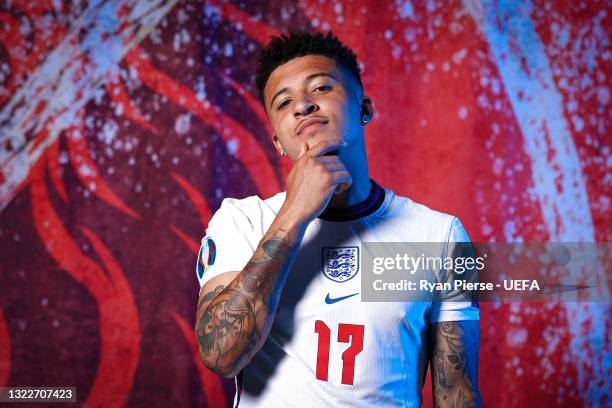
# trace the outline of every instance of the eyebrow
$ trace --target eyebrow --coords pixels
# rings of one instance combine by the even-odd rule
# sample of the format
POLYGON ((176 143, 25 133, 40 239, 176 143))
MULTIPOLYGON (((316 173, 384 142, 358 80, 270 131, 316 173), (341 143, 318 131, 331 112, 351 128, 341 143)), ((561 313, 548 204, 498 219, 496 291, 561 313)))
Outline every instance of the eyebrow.
MULTIPOLYGON (((331 79, 338 80, 333 75, 327 72, 318 72, 309 75, 306 77, 305 82, 309 82, 318 77, 323 76, 333 78, 331 79)), ((283 88, 277 92, 275 94, 271 100, 270 104, 270 108, 272 108, 274 103, 274 100, 279 96, 284 93, 288 92, 290 88, 289 87, 285 87, 283 88)))

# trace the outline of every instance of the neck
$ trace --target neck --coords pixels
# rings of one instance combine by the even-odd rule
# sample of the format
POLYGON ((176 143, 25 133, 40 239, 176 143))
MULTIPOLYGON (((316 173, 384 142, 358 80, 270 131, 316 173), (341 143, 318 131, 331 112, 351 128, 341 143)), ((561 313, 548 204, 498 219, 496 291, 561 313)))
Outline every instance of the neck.
POLYGON ((349 189, 343 191, 339 194, 333 194, 327 208, 347 208, 365 201, 369 195, 372 187, 372 183, 369 177, 367 161, 359 166, 347 169, 351 175, 353 181, 349 189))

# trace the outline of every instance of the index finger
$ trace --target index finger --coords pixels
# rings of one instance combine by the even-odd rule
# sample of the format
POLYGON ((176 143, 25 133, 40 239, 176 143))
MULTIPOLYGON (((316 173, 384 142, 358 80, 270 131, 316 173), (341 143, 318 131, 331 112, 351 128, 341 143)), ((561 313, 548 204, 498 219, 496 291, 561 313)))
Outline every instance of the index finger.
POLYGON ((335 139, 328 141, 323 141, 318 143, 310 149, 308 153, 313 157, 322 156, 331 151, 339 149, 342 146, 347 146, 346 142, 339 139, 335 139))

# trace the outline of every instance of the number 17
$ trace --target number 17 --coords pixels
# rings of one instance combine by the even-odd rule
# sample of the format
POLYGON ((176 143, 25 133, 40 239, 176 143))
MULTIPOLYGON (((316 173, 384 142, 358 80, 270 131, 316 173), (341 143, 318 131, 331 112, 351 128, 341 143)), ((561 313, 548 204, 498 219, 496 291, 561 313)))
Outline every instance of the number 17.
MULTIPOLYGON (((346 324, 340 323, 338 327, 338 341, 346 343, 351 342, 351 345, 342 354, 343 365, 342 372, 342 384, 353 385, 354 381, 355 359, 358 354, 363 350, 364 330, 364 325, 346 324)), ((329 357, 331 330, 322 320, 315 321, 315 331, 318 335, 318 348, 317 355, 316 378, 323 381, 328 381, 329 357)))

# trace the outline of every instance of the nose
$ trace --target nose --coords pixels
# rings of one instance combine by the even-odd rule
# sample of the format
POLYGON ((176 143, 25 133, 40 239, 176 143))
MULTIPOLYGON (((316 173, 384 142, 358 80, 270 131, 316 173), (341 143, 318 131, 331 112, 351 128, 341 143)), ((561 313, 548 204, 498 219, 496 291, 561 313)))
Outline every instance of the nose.
POLYGON ((294 110, 293 114, 295 118, 298 118, 309 115, 318 110, 319 106, 312 100, 305 96, 301 100, 294 104, 294 110))

